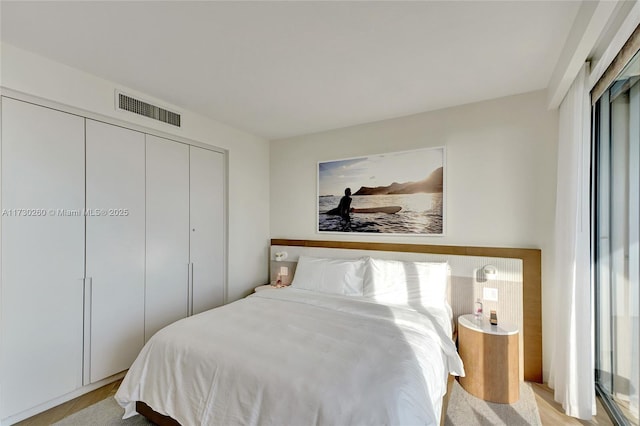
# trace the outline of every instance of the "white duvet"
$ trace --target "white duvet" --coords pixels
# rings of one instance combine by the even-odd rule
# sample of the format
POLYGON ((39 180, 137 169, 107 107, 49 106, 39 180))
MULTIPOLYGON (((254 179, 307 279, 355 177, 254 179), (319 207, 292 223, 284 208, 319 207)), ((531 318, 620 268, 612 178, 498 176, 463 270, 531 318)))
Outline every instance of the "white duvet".
POLYGON ((177 322, 158 332, 145 346, 129 371, 116 395, 117 402, 125 408, 125 418, 135 415, 135 401, 143 401, 156 411, 172 417, 183 425, 435 425, 439 423, 442 397, 445 393, 447 374, 463 375, 463 367, 451 338, 450 319, 446 311, 432 310, 421 313, 409 308, 385 306, 360 298, 324 294, 289 288, 262 291, 242 300, 177 322))

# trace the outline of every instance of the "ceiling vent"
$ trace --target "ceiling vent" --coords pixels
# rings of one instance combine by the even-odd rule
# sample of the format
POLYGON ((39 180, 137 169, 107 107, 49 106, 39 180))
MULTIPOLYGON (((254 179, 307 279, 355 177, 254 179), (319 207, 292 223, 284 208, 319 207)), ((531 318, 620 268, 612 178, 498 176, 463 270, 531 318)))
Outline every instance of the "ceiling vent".
POLYGON ((178 127, 181 127, 181 115, 163 108, 118 92, 117 95, 117 109, 134 113, 178 127))

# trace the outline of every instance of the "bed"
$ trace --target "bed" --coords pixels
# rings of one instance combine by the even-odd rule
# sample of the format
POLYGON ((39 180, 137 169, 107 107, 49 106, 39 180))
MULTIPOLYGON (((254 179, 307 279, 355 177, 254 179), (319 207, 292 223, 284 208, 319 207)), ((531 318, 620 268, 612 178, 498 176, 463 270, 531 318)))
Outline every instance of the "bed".
POLYGON ((125 419, 132 416, 144 406, 171 422, 183 425, 350 425, 354 424, 435 425, 440 423, 442 403, 449 375, 464 375, 464 370, 452 339, 451 309, 446 302, 447 265, 440 263, 383 261, 369 258, 350 260, 300 257, 292 286, 287 288, 265 290, 238 301, 177 322, 163 329, 149 340, 128 372, 115 398, 125 409, 125 419))

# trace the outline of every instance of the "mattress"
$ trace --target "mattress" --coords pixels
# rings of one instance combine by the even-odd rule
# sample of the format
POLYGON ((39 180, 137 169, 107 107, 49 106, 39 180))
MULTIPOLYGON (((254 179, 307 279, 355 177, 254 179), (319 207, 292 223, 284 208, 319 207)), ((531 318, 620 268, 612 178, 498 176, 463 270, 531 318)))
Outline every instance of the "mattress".
POLYGON ((184 425, 345 425, 385 424, 394 425, 438 425, 448 374, 463 375, 464 370, 451 337, 450 314, 444 309, 415 310, 410 307, 380 304, 366 298, 328 294, 291 288, 262 291, 239 301, 179 321, 161 330, 149 340, 128 372, 115 398, 125 410, 125 418, 135 415, 135 401, 142 401, 161 414, 168 415, 184 425))

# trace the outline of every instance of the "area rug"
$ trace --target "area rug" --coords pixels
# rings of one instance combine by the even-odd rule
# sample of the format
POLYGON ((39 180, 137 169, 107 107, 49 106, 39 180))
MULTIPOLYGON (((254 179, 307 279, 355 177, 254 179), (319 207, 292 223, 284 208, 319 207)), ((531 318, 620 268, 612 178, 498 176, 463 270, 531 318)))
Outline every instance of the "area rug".
POLYGON ((133 426, 141 426, 154 425, 142 416, 138 415, 128 419, 122 420, 124 413, 124 409, 119 406, 113 397, 109 397, 78 412, 53 424, 56 426, 112 426, 120 425, 133 426))
MULTIPOLYGON (((459 385, 457 381, 453 381, 452 390, 444 425, 451 426, 493 425, 523 426, 528 425, 537 426, 541 424, 534 393, 529 385, 525 383, 521 384, 519 401, 513 404, 500 404, 483 401, 469 394, 459 385)), ((126 420, 121 420, 124 410, 117 404, 113 398, 108 398, 76 413, 54 424, 58 426, 114 426, 121 425, 132 426, 153 425, 140 415, 126 420)))
POLYGON ((445 420, 445 426, 493 425, 524 426, 540 426, 541 422, 534 393, 529 383, 520 383, 520 399, 512 404, 503 404, 488 402, 475 397, 465 391, 458 382, 454 380, 445 420))

